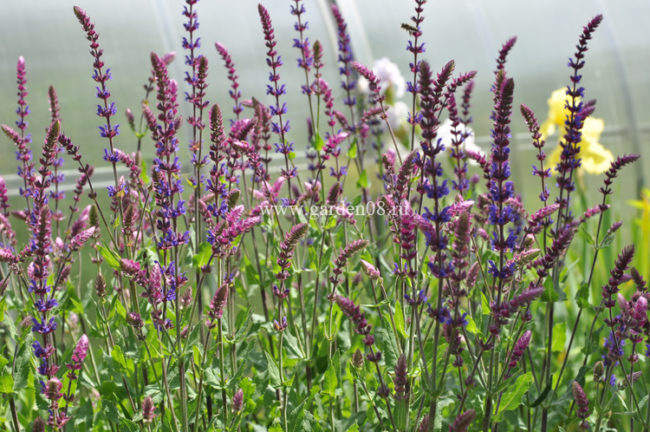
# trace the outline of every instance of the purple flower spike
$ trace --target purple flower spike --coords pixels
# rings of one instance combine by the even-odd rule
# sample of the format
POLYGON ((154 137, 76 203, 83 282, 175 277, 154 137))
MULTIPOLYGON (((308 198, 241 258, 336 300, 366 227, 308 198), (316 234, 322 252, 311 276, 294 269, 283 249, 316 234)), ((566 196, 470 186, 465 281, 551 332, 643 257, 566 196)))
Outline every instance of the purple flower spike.
MULTIPOLYGON (((314 59, 309 41, 309 38, 303 35, 308 28, 308 22, 303 20, 302 16, 305 12, 305 7, 301 0, 293 0, 294 4, 291 7, 291 14, 296 16, 297 21, 294 25, 294 29, 298 32, 299 37, 294 39, 293 47, 297 48, 300 52, 300 56, 297 61, 298 67, 302 69, 307 73, 310 71, 314 63, 314 59)), ((307 94, 311 94, 311 90, 306 84, 303 88, 303 93, 307 94)))
POLYGON ((363 239, 360 239, 350 242, 346 247, 342 249, 335 261, 335 266, 333 270, 333 275, 331 278, 332 283, 338 283, 339 281, 338 277, 342 274, 344 268, 350 258, 356 253, 362 250, 368 245, 368 241, 363 239))
POLYGON ((22 135, 24 136, 28 123, 25 119, 30 113, 30 109, 27 103, 26 98, 28 94, 26 87, 27 82, 26 75, 25 60, 21 55, 18 60, 16 70, 18 94, 18 108, 16 111, 18 115, 19 119, 16 123, 16 125, 20 130, 22 135))
POLYGON ((234 63, 230 55, 225 46, 217 42, 215 43, 215 47, 225 64, 228 74, 228 79, 230 83, 229 97, 234 100, 233 112, 238 120, 239 116, 243 109, 240 99, 242 95, 239 86, 238 77, 234 63))
POLYGON ((366 339, 366 345, 371 345, 375 342, 370 333, 372 326, 367 321, 365 315, 361 310, 359 306, 356 306, 352 300, 341 295, 335 294, 334 296, 334 300, 346 316, 351 319, 355 326, 356 333, 371 337, 366 339))
POLYGON ((283 269, 277 274, 278 279, 282 281, 286 280, 289 276, 288 270, 291 265, 291 258, 293 257, 294 251, 298 243, 307 232, 309 227, 306 223, 302 223, 293 226, 291 230, 286 234, 285 239, 280 245, 280 252, 277 261, 278 265, 283 269))
POLYGON ((512 37, 505 42, 500 49, 499 54, 497 60, 497 68, 496 72, 500 70, 504 70, 507 57, 517 40, 517 37, 512 37))
POLYGON ((368 275, 370 279, 375 280, 380 278, 381 277, 381 273, 380 272, 375 266, 368 262, 362 259, 360 262, 362 266, 363 271, 368 275))
POLYGON ((233 407, 233 411, 237 412, 241 411, 241 410, 243 406, 243 391, 240 387, 234 395, 232 399, 233 407))
POLYGON ((407 364, 405 355, 401 354, 399 358, 395 367, 395 373, 393 381, 395 388, 395 400, 404 400, 408 399, 408 391, 407 364))
POLYGON ((476 413, 474 409, 470 409, 457 416, 453 423, 450 425, 449 432, 467 432, 470 426, 476 417, 476 413))
POLYGON ((573 381, 572 386, 572 392, 577 408, 577 415, 582 421, 580 425, 581 429, 585 429, 585 430, 589 428, 588 424, 585 420, 589 415, 589 402, 583 389, 577 381, 573 381))
POLYGON ((353 61, 351 64, 352 68, 362 76, 369 82, 369 89, 373 96, 372 99, 372 103, 379 103, 383 101, 384 95, 381 94, 380 80, 371 70, 359 62, 353 61))
POLYGON ((72 362, 66 366, 71 370, 70 374, 75 376, 75 371, 80 371, 82 367, 83 362, 87 354, 89 347, 89 341, 87 336, 84 333, 80 338, 74 350, 71 358, 72 362))
POLYGON ((212 300, 210 304, 210 308, 208 314, 212 320, 209 327, 214 327, 214 320, 222 319, 223 312, 227 302, 229 290, 229 283, 224 283, 215 293, 212 300))
POLYGON ((528 347, 531 339, 531 331, 527 330, 517 341, 514 346, 512 352, 509 363, 509 368, 514 368, 521 359, 525 351, 528 347))
MULTIPOLYGON (((582 130, 586 117, 593 112, 595 101, 583 102, 585 96, 584 89, 580 84, 582 76, 580 72, 585 64, 585 54, 587 50, 587 43, 602 20, 602 15, 598 15, 585 26, 577 44, 574 57, 569 60, 568 66, 574 71, 570 78, 571 84, 566 89, 567 99, 566 108, 568 112, 565 122, 565 133, 560 143, 562 150, 560 161, 557 166, 558 176, 557 183, 560 189, 557 201, 564 208, 568 207, 570 193, 574 190, 573 171, 580 167, 581 163, 577 157, 580 151, 579 143, 582 139, 582 130)), ((567 211, 565 217, 568 222, 570 216, 567 211)))
POLYGON ((148 396, 144 398, 142 405, 142 419, 143 423, 148 424, 152 422, 156 416, 155 411, 155 407, 152 397, 148 396))
POLYGON ((612 296, 618 293, 619 289, 618 287, 625 281, 625 272, 630 264, 634 255, 635 249, 633 245, 628 245, 621 251, 616 260, 614 268, 610 272, 611 274, 607 284, 603 286, 602 293, 605 307, 609 308, 613 308, 616 303, 612 296))
POLYGON ((73 10, 83 29, 86 33, 87 38, 90 43, 90 52, 93 58, 93 80, 98 84, 96 96, 103 102, 98 109, 98 116, 105 118, 105 126, 100 126, 100 135, 108 139, 111 151, 114 147, 113 139, 119 134, 119 124, 111 125, 111 117, 117 112, 114 103, 109 103, 109 99, 111 94, 107 87, 107 83, 111 78, 110 69, 104 69, 105 64, 102 59, 103 51, 100 47, 99 42, 99 35, 96 31, 94 25, 85 11, 76 5, 73 10))
POLYGON ((340 11, 334 2, 332 4, 332 11, 337 24, 338 48, 339 53, 338 58, 340 65, 339 72, 342 77, 341 86, 345 92, 346 96, 343 103, 350 107, 356 105, 356 98, 353 94, 357 83, 354 78, 351 63, 354 59, 351 46, 351 42, 349 34, 347 30, 347 25, 340 11))

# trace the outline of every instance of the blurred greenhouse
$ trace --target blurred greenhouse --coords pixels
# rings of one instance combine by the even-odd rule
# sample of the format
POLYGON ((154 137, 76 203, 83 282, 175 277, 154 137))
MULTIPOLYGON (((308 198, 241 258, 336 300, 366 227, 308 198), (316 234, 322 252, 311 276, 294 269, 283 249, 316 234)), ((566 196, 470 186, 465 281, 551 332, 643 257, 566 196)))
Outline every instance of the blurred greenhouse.
POLYGON ((73 432, 290 431, 477 431, 579 431, 650 431, 650 173, 650 0, 0 0, 0 229, 0 430, 73 432))
MULTIPOLYGON (((456 71, 478 70, 473 98, 473 120, 477 143, 485 148, 489 145, 490 86, 495 57, 502 43, 515 34, 519 39, 509 58, 509 71, 516 81, 515 106, 526 102, 542 120, 548 111, 547 101, 552 91, 567 84, 569 72, 566 66, 577 32, 588 18, 602 12, 605 18, 603 29, 593 41, 584 78, 587 96, 598 100, 595 116, 604 120, 605 128, 599 141, 615 155, 633 151, 643 155, 643 163, 626 172, 624 198, 637 197, 645 169, 650 168, 650 103, 650 64, 650 30, 646 22, 650 14, 650 3, 643 0, 612 1, 600 0, 525 2, 510 0, 437 0, 429 3, 424 28, 427 59, 436 71, 450 59, 456 59, 456 71)), ((100 141, 87 43, 71 10, 76 2, 90 13, 101 35, 105 61, 113 76, 111 89, 123 128, 117 144, 126 151, 133 151, 136 142, 126 125, 125 108, 137 110, 144 95, 143 87, 150 70, 149 52, 182 54, 182 2, 170 0, 114 0, 109 2, 89 0, 3 0, 0 41, 0 123, 11 124, 15 121, 15 67, 18 56, 24 56, 27 65, 31 131, 35 143, 41 142, 47 121, 47 87, 52 84, 59 94, 65 130, 82 149, 86 158, 99 162, 105 146, 100 141)), ((264 92, 267 75, 263 40, 256 10, 257 0, 242 0, 225 2, 207 1, 200 2, 202 51, 210 61, 208 99, 229 108, 226 72, 213 44, 218 41, 229 49, 238 68, 244 99, 264 92)), ((399 25, 407 21, 412 11, 405 0, 338 0, 339 6, 349 25, 355 57, 366 65, 385 57, 396 63, 407 80, 409 53, 405 50, 408 35, 399 25)), ((287 103, 293 119, 307 108, 300 90, 302 71, 295 67, 298 51, 292 47, 294 18, 289 14, 290 1, 263 0, 274 21, 281 54, 286 66, 281 69, 282 80, 288 85, 287 103)), ((326 0, 310 1, 307 14, 311 40, 319 39, 325 47, 325 65, 336 64, 336 28, 326 0)), ((515 112, 513 127, 518 151, 513 155, 515 180, 527 179, 535 156, 522 118, 515 112)), ((17 186, 13 156, 0 160, 0 170, 14 193, 17 186)), ((299 161, 304 161, 305 124, 291 124, 299 161)), ((170 69, 180 83, 184 75, 183 58, 177 58, 170 69)), ((326 67, 326 78, 340 94, 335 68, 326 67)), ((0 142, 8 155, 14 152, 11 142, 3 136, 0 142)), ((112 179, 111 172, 97 172, 96 183, 112 179)), ((145 160, 154 153, 149 145, 145 160)))

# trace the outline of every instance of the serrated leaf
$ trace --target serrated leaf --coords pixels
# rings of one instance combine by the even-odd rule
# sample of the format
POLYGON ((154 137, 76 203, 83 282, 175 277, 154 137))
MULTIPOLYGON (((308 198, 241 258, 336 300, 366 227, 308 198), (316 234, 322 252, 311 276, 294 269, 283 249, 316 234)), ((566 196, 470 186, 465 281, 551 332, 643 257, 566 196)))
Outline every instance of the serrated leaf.
POLYGON ((147 167, 146 163, 144 159, 142 159, 141 162, 141 167, 140 178, 144 184, 148 184, 150 180, 147 174, 147 167))
POLYGON ((327 220, 327 224, 325 225, 323 229, 326 230, 327 230, 331 229, 335 227, 337 223, 337 219, 334 217, 329 217, 327 220))
POLYGON ((395 326, 398 332, 405 338, 407 337, 405 329, 405 322, 403 310, 400 302, 395 302, 395 311, 394 316, 395 326))
POLYGON ((329 366, 325 372, 322 392, 330 396, 331 397, 335 397, 335 392, 338 385, 338 381, 334 364, 334 362, 330 362, 329 366))
POLYGON ((516 380, 514 384, 503 393, 501 404, 497 413, 497 416, 506 411, 509 411, 515 409, 520 406, 523 397, 528 390, 533 381, 532 372, 527 372, 527 373, 520 375, 516 380))
POLYGON ((540 298, 544 302, 556 302, 560 300, 560 296, 554 288, 553 279, 549 278, 544 281, 544 290, 540 298))
POLYGON ((212 249, 211 245, 207 242, 202 242, 199 246, 198 251, 193 255, 192 259, 192 263, 194 268, 199 269, 207 265, 212 254, 212 249))
POLYGON ((111 358, 118 364, 126 371, 130 371, 129 365, 120 345, 116 344, 113 348, 111 352, 111 358))
POLYGON ((17 351, 14 363, 14 391, 22 391, 26 388, 33 388, 34 384, 34 380, 31 378, 32 374, 33 366, 31 361, 32 353, 31 347, 33 338, 30 334, 17 351))
POLYGON ((324 148, 325 143, 320 134, 316 134, 314 138, 313 146, 316 151, 319 152, 324 148))
POLYGON ((116 270, 120 269, 121 265, 120 264, 120 256, 115 252, 109 249, 102 245, 98 245, 98 249, 105 261, 110 267, 116 270))
POLYGON ((360 174, 356 184, 357 184, 358 187, 363 188, 368 188, 370 184, 368 178, 366 170, 364 168, 360 174))
POLYGON ((480 334, 480 331, 475 322, 471 316, 467 315, 465 319, 466 319, 467 323, 466 330, 471 334, 480 334))
POLYGON ((124 306, 119 300, 117 300, 114 305, 115 307, 115 309, 119 316, 123 318, 124 319, 126 319, 126 316, 127 312, 124 306))
POLYGON ((397 343, 394 338, 395 338, 393 333, 384 328, 377 328, 376 333, 378 344, 381 349, 382 353, 385 357, 386 364, 396 364, 398 358, 397 343))
POLYGON ((303 407, 310 406, 314 397, 314 393, 305 399, 302 399, 298 405, 294 407, 290 413, 289 418, 289 431, 296 432, 300 432, 305 431, 310 429, 305 428, 303 421, 308 419, 304 417, 310 412, 303 407))
POLYGON ((481 310, 483 315, 490 315, 490 308, 489 303, 487 298, 483 292, 481 292, 481 310))
POLYGON ((280 372, 275 360, 271 357, 269 353, 265 351, 264 355, 265 354, 267 362, 267 372, 271 385, 275 387, 279 387, 281 385, 280 372))
POLYGON ((553 352, 561 352, 565 349, 566 335, 566 321, 561 321, 553 326, 553 333, 552 346, 551 348, 553 352))
POLYGON ((290 332, 285 332, 283 337, 289 352, 288 355, 289 358, 305 359, 306 357, 304 353, 300 348, 297 340, 290 332))
POLYGON ((532 408, 539 406, 544 400, 547 396, 551 390, 552 387, 551 384, 548 384, 533 403, 529 406, 532 408))
POLYGON ((352 159, 356 158, 357 154, 357 141, 355 138, 351 144, 349 149, 347 153, 347 156, 351 159, 352 159))
POLYGON ((575 297, 575 299, 577 303, 580 308, 588 308, 589 306, 589 287, 586 283, 582 283, 580 287, 577 291, 575 297))
POLYGON ((14 380, 11 374, 7 371, 6 371, 1 375, 0 376, 0 393, 6 394, 10 394, 13 393, 14 381, 14 380))

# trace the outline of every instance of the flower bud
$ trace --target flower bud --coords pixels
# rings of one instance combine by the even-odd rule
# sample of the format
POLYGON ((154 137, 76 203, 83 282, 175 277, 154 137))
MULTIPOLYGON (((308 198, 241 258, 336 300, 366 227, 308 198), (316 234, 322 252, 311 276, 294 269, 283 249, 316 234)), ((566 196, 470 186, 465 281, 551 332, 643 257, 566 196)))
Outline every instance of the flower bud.
POLYGON ((602 361, 598 361, 594 366, 593 371, 593 378, 595 382, 599 382, 601 381, 605 371, 604 365, 602 361))
POLYGON ((237 412, 241 411, 243 404, 243 391, 240 387, 232 398, 233 408, 234 411, 237 412))
POLYGON ((46 423, 45 422, 39 415, 38 417, 36 417, 32 425, 32 432, 45 432, 46 423))
POLYGON ((155 411, 155 407, 152 398, 148 396, 144 398, 142 405, 142 409, 143 421, 145 423, 151 423, 156 416, 155 411))
POLYGON ((357 369, 362 369, 364 365, 364 359, 363 355, 359 349, 357 348, 352 357, 352 361, 351 362, 352 366, 356 368, 357 369))
POLYGON ((361 259, 360 262, 362 266, 363 271, 368 275, 370 279, 374 280, 378 279, 381 275, 379 270, 373 265, 365 260, 361 259))
POLYGON ((102 274, 98 272, 95 282, 95 290, 97 295, 100 299, 105 297, 106 295, 106 283, 102 274))
POLYGON ((143 321, 139 313, 133 312, 129 312, 126 317, 126 320, 128 324, 138 329, 142 327, 143 327, 143 321))

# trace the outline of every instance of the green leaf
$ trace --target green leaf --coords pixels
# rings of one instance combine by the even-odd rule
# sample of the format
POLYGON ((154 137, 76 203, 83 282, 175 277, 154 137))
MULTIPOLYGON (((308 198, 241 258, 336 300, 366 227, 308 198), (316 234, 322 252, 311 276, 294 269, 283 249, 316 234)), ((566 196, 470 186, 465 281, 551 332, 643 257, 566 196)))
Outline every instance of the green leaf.
POLYGON ((516 380, 513 386, 509 387, 503 394, 501 404, 497 413, 497 416, 506 411, 514 410, 520 406, 523 396, 528 390, 533 381, 532 372, 527 372, 527 373, 520 375, 516 380))
POLYGON ((577 303, 580 308, 589 308, 589 287, 586 283, 582 283, 576 293, 575 298, 577 303))
POLYGON ((466 328, 469 333, 472 334, 480 334, 480 331, 472 317, 468 314, 465 319, 467 320, 467 324, 466 328))
POLYGON ((299 346, 298 341, 291 333, 285 331, 284 338, 285 342, 289 352, 288 355, 289 358, 302 359, 306 359, 305 353, 301 350, 299 346))
POLYGON ((335 392, 338 385, 338 382, 334 362, 330 362, 329 366, 325 372, 322 392, 327 395, 333 398, 335 396, 335 392))
POLYGON ((408 404, 406 400, 403 399, 396 401, 395 412, 395 423, 399 431, 400 430, 404 430, 406 426, 406 420, 408 416, 408 404))
POLYGON ((549 383, 540 394, 538 397, 530 406, 532 408, 539 406, 544 400, 547 396, 551 390, 552 386, 549 383))
POLYGON ((483 292, 481 292, 481 306, 482 314, 485 315, 490 315, 490 308, 489 303, 487 298, 483 292))
POLYGON ((565 349, 566 335, 566 321, 561 321, 553 326, 553 333, 552 346, 551 348, 553 352, 561 352, 565 349))
POLYGON ((327 222, 323 229, 325 230, 329 230, 335 227, 337 223, 337 218, 335 217, 328 217, 327 222))
POLYGON ((127 312, 123 304, 118 300, 117 300, 114 305, 115 309, 119 316, 123 318, 124 319, 126 319, 127 312))
POLYGON ((309 410, 305 409, 305 406, 310 406, 315 395, 313 394, 306 398, 302 398, 299 404, 295 406, 289 415, 289 426, 288 430, 294 432, 300 432, 310 430, 310 429, 304 427, 304 422, 309 419, 305 419, 306 414, 312 418, 314 417, 310 414, 309 410))
POLYGON ((207 265, 209 261, 212 254, 212 249, 211 245, 207 242, 202 242, 199 246, 198 251, 193 255, 192 259, 192 263, 194 268, 199 269, 207 265))
POLYGON ((117 270, 121 268, 120 262, 121 258, 117 253, 109 249, 102 245, 99 245, 98 248, 100 253, 108 265, 112 268, 117 270))
POLYGON ((565 293, 559 288, 555 290, 552 278, 547 278, 544 283, 544 292, 542 293, 541 300, 544 302, 555 302, 564 300, 566 297, 565 293))
POLYGON ((17 351, 14 364, 14 391, 18 392, 22 391, 26 388, 34 388, 34 381, 32 377, 33 366, 31 361, 32 353, 31 345, 33 339, 30 334, 17 351))
POLYGON ((314 138, 313 145, 314 149, 318 152, 320 152, 324 147, 325 143, 321 136, 318 134, 316 134, 314 138))
POLYGON ((292 151, 288 155, 288 159, 291 160, 295 159, 296 155, 296 153, 292 151))
POLYGON ((368 188, 370 184, 368 179, 366 170, 364 169, 360 174, 356 184, 357 184, 358 187, 363 188, 368 188))
POLYGON ((146 163, 144 159, 142 159, 141 162, 141 167, 140 178, 144 184, 148 184, 150 180, 147 174, 147 167, 146 163))
POLYGON ((111 352, 111 356, 114 361, 118 364, 126 371, 133 372, 133 367, 132 362, 128 361, 125 356, 120 345, 116 344, 113 348, 111 352))
POLYGON ((347 153, 347 155, 350 159, 354 159, 357 155, 357 140, 355 139, 351 144, 349 149, 347 153))
POLYGON ((267 371, 270 382, 272 386, 277 387, 281 386, 280 372, 278 367, 275 361, 268 352, 265 351, 265 355, 267 360, 267 371))
POLYGON ((397 330, 402 336, 402 337, 406 338, 407 336, 405 329, 405 323, 403 310, 401 306, 401 302, 395 302, 395 312, 394 316, 395 326, 397 330))
POLYGON ((397 341, 395 341, 393 332, 389 332, 386 328, 376 328, 376 335, 379 347, 381 348, 382 354, 384 354, 386 364, 396 364, 398 358, 397 341))
POLYGON ((14 381, 14 380, 11 374, 7 371, 0 376, 0 393, 6 394, 10 394, 13 393, 14 381))

